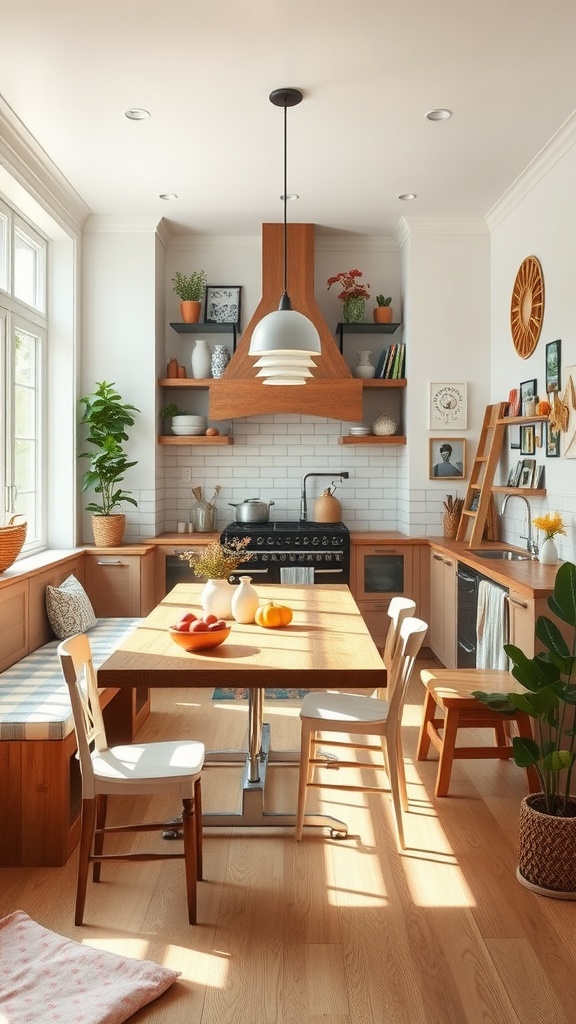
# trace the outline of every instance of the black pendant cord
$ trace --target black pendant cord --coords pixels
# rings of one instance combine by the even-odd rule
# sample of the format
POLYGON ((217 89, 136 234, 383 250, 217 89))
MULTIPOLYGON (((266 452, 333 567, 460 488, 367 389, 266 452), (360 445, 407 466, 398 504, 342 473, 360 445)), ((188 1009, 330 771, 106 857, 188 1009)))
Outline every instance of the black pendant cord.
POLYGON ((284 270, 283 291, 287 296, 287 254, 288 250, 287 243, 287 106, 285 103, 284 108, 284 176, 283 199, 284 260, 284 270))

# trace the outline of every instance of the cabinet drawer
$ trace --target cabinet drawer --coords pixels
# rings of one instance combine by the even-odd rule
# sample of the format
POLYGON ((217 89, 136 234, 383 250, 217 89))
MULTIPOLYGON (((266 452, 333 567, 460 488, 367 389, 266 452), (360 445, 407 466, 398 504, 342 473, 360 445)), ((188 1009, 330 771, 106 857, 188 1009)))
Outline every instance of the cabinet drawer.
POLYGON ((152 594, 153 551, 149 556, 131 555, 110 552, 100 553, 91 551, 86 553, 85 576, 86 588, 97 617, 135 617, 147 614, 150 609, 147 605, 150 601, 142 600, 143 594, 142 585, 145 559, 150 566, 150 579, 149 590, 152 594))

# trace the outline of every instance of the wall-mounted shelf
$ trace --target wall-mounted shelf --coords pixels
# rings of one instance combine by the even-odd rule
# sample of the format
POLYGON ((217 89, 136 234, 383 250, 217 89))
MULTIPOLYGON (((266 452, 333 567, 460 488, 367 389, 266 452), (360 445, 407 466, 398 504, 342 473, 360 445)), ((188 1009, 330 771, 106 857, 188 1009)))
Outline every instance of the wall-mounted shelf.
POLYGON ((160 445, 189 446, 211 446, 234 445, 234 438, 230 435, 207 436, 203 435, 188 436, 180 435, 162 435, 157 438, 160 445))
POLYGON ((180 378, 165 378, 158 381, 159 386, 165 388, 185 389, 198 388, 209 388, 212 379, 180 378))
POLYGON ((407 379, 405 378, 392 379, 386 378, 374 378, 361 381, 363 389, 400 388, 406 388, 407 384, 407 379))
POLYGON ((523 496, 540 497, 544 497, 547 493, 546 489, 523 488, 503 486, 492 486, 490 491, 505 494, 518 494, 523 496))
POLYGON ((384 436, 374 435, 359 436, 349 435, 341 435, 338 439, 338 443, 342 445, 406 445, 406 437, 401 435, 388 435, 384 436))
POLYGON ((213 333, 218 334, 232 334, 233 338, 233 351, 235 353, 238 328, 236 324, 228 323, 201 322, 197 323, 170 323, 171 328, 178 333, 183 334, 213 333))
POLYGON ((337 325, 336 332, 338 336, 340 352, 343 353, 343 338, 344 334, 393 334, 402 325, 399 323, 379 324, 373 323, 344 323, 342 322, 337 325))
POLYGON ((520 425, 534 423, 545 422, 549 420, 549 415, 535 415, 533 416, 527 416, 507 417, 499 418, 496 422, 500 425, 520 425))

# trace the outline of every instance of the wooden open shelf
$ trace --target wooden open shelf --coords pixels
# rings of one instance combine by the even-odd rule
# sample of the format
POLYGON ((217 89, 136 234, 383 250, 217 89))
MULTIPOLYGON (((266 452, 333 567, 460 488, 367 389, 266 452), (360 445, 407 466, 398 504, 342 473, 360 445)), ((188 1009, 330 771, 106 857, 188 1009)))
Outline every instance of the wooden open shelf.
POLYGON ((214 436, 196 435, 192 436, 180 435, 162 435, 158 437, 158 444, 163 445, 188 446, 211 446, 234 445, 234 438, 230 435, 220 435, 214 436))
POLYGON ((374 435, 359 436, 347 435, 341 435, 338 439, 338 443, 342 445, 406 445, 406 437, 401 435, 388 435, 384 436, 374 435))

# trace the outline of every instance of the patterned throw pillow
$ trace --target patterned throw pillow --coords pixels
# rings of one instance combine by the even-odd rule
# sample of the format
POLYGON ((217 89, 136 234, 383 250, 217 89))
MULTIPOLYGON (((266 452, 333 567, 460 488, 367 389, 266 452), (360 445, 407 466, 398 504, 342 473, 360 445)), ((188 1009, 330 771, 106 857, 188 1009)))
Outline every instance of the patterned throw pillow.
POLYGON ((95 626, 97 622, 92 605, 83 587, 74 575, 70 575, 59 587, 46 586, 46 607, 49 620, 55 635, 58 639, 62 640, 78 633, 85 632, 95 626))

